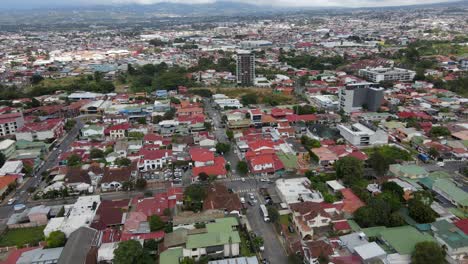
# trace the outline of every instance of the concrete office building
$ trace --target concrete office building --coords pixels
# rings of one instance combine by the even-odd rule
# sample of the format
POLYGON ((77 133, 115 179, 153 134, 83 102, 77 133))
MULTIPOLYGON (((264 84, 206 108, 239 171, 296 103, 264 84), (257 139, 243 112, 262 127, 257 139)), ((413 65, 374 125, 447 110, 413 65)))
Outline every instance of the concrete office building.
POLYGON ((378 110, 383 102, 384 96, 384 89, 380 88, 372 87, 373 84, 365 82, 366 83, 359 83, 349 84, 344 87, 340 89, 339 96, 339 109, 344 111, 348 113, 359 111, 363 108, 367 108, 367 110, 374 112, 378 110))
POLYGON ((238 51, 237 54, 237 70, 236 74, 237 80, 237 84, 241 86, 252 86, 254 85, 255 77, 255 55, 249 51, 238 51))
POLYGON ((340 135, 344 138, 350 143, 355 146, 360 146, 379 145, 388 144, 388 136, 386 132, 381 129, 359 123, 355 123, 349 127, 342 125, 338 125, 337 127, 340 132, 340 135))
POLYGON ((379 68, 367 68, 359 70, 359 75, 369 81, 375 82, 377 83, 383 81, 412 81, 417 72, 409 70, 400 68, 393 67, 389 68, 377 67, 379 68))

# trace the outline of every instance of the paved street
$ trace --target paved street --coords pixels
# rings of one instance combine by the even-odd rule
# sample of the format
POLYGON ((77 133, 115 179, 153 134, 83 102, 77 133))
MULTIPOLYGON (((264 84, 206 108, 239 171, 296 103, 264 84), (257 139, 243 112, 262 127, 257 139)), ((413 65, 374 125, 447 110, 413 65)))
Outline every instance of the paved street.
MULTIPOLYGON (((19 188, 18 188, 13 196, 17 199, 15 204, 23 203, 29 205, 28 200, 30 196, 27 191, 29 187, 37 187, 41 182, 41 174, 51 168, 57 164, 57 159, 60 154, 68 149, 71 144, 75 141, 78 135, 80 130, 84 125, 81 119, 82 117, 74 119, 77 121, 75 126, 58 144, 57 149, 53 150, 48 156, 41 167, 34 173, 34 177, 32 177, 19 188)), ((13 205, 5 205, 0 207, 0 219, 6 219, 13 214, 13 205)))
POLYGON ((252 229, 257 235, 262 237, 264 241, 264 246, 265 250, 262 253, 263 257, 267 259, 271 264, 283 264, 288 263, 288 259, 284 249, 281 243, 278 238, 275 230, 273 224, 264 222, 263 218, 260 212, 259 204, 264 202, 263 198, 258 195, 258 193, 253 193, 257 198, 258 202, 252 206, 248 208, 247 215, 248 220, 250 225, 252 229))
MULTIPOLYGON (((264 244, 265 250, 262 254, 271 264, 284 264, 288 262, 288 259, 285 251, 281 243, 278 238, 273 226, 271 223, 265 223, 260 213, 259 204, 265 202, 258 192, 259 188, 268 188, 272 184, 267 182, 263 182, 257 177, 244 177, 244 179, 235 171, 239 158, 235 151, 235 146, 231 143, 231 151, 223 156, 231 164, 231 168, 233 172, 228 178, 222 181, 226 186, 248 200, 248 193, 253 193, 257 198, 258 202, 253 205, 255 206, 249 206, 247 212, 247 218, 253 231, 264 239, 264 244)), ((229 141, 226 135, 226 129, 222 127, 220 112, 214 109, 211 104, 210 100, 205 99, 204 103, 206 112, 213 121, 213 131, 218 141, 221 142, 228 143, 229 141)))

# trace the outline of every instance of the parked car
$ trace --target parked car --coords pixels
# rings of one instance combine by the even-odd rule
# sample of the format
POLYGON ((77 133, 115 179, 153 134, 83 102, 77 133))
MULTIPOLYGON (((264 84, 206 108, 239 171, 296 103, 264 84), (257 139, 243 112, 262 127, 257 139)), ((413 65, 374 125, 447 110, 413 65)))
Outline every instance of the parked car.
POLYGON ((20 211, 26 208, 27 207, 23 204, 17 204, 15 205, 14 206, 14 211, 20 211))
POLYGON ((9 199, 7 204, 10 205, 15 204, 13 203, 17 200, 14 198, 10 198, 12 199, 9 199))

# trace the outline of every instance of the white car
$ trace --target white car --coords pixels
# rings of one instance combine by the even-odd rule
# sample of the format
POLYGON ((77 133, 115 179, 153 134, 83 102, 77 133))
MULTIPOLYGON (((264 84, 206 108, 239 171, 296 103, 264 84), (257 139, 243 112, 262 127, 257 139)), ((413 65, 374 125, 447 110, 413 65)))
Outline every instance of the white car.
POLYGON ((245 178, 241 178, 242 183, 243 182, 246 182, 246 179, 245 178))
POLYGON ((268 180, 263 178, 259 180, 262 182, 268 182, 268 180))
POLYGON ((10 205, 15 204, 13 203, 17 200, 14 198, 10 198, 12 199, 9 199, 7 204, 10 205))
POLYGON ((20 211, 26 208, 27 207, 23 204, 17 204, 15 205, 14 206, 14 211, 20 211))

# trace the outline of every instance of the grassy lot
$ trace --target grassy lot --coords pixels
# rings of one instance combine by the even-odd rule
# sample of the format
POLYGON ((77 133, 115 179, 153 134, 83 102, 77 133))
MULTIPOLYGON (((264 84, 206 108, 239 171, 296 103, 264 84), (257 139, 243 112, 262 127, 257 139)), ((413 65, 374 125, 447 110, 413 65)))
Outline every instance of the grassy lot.
POLYGON ((289 224, 289 215, 280 215, 279 220, 280 224, 288 226, 289 224))
MULTIPOLYGON (((271 88, 254 88, 256 87, 248 88, 243 88, 239 87, 233 88, 223 88, 205 87, 201 88, 202 89, 207 89, 214 93, 220 93, 232 98, 236 98, 240 99, 243 95, 250 94, 256 94, 258 98, 259 103, 269 104, 273 101, 280 105, 289 104, 297 104, 297 99, 293 96, 279 94, 275 94, 271 88)), ((190 90, 194 90, 198 88, 193 88, 190 90)))
POLYGON ((40 226, 38 227, 23 228, 15 229, 7 229, 4 234, 0 235, 0 247, 11 246, 22 246, 26 244, 32 245, 44 240, 43 229, 44 231, 45 226, 40 226))
POLYGON ((251 250, 248 239, 245 233, 243 232, 239 232, 241 240, 240 247, 240 252, 241 256, 245 256, 247 257, 256 255, 251 250))

